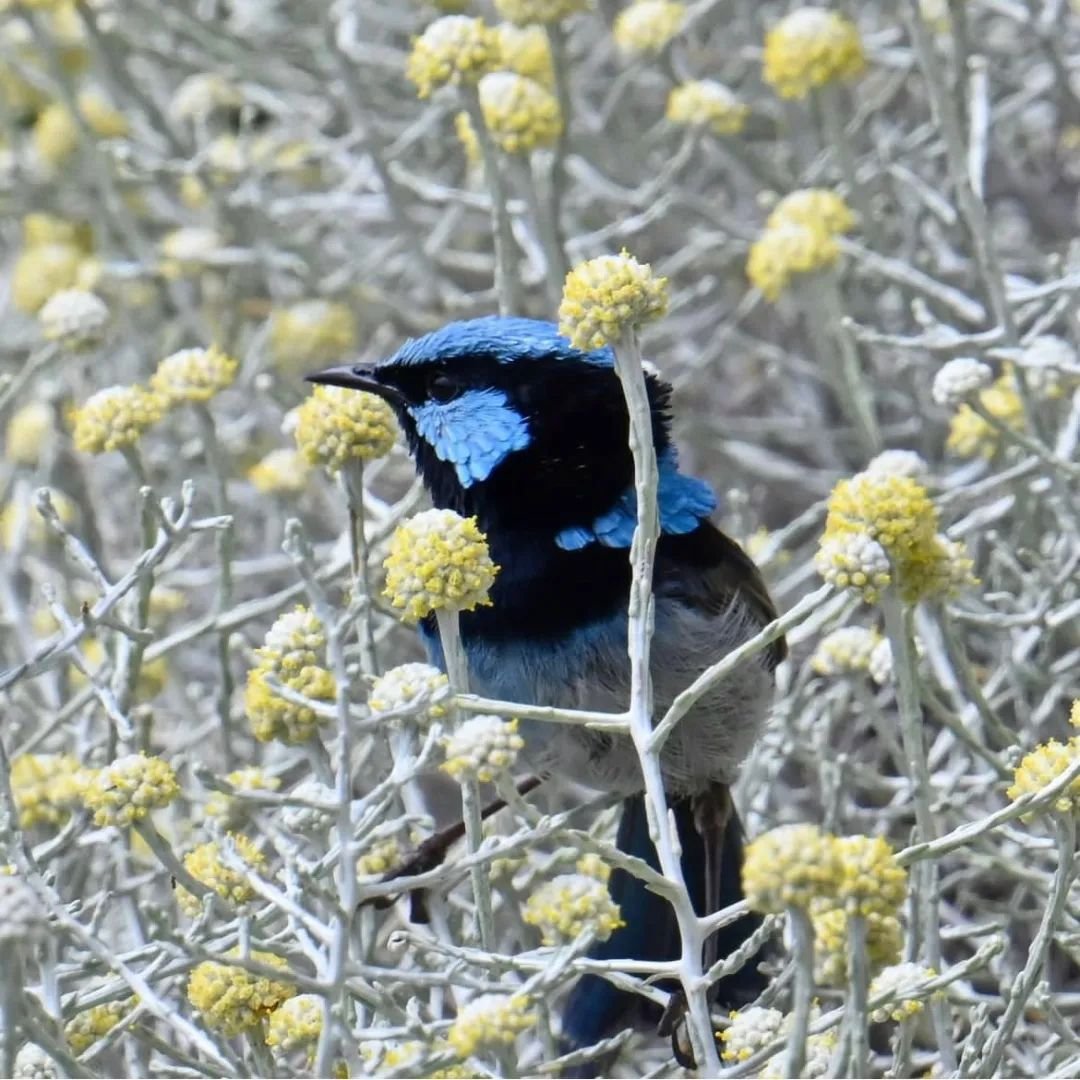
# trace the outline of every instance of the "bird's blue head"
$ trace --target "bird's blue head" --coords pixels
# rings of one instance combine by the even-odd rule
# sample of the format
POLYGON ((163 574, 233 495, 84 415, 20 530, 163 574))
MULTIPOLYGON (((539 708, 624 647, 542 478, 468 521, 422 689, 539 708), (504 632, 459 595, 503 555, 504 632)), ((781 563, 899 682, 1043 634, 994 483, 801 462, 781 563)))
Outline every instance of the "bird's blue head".
MULTIPOLYGON (((397 412, 419 471, 436 505, 479 517, 481 528, 565 528, 591 522, 616 506, 633 481, 633 465, 628 449, 628 417, 611 350, 575 350, 551 322, 512 317, 485 317, 451 324, 405 344, 393 355, 379 364, 337 367, 308 377, 311 381, 372 392, 386 399, 397 412)), ((651 373, 647 378, 658 454, 669 449, 669 386, 651 373)))

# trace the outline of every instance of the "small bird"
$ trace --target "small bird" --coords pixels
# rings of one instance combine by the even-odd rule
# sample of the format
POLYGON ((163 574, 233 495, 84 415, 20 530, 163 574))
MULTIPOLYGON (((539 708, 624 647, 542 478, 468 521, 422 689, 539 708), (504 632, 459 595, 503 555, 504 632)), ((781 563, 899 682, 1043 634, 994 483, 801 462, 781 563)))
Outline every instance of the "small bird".
MULTIPOLYGON (((381 364, 336 367, 310 376, 311 381, 376 393, 394 407, 421 477, 435 505, 477 518, 499 571, 491 592, 491 605, 460 616, 472 691, 504 700, 594 710, 625 711, 629 696, 627 613, 631 571, 628 554, 637 521, 633 461, 628 446, 628 412, 610 348, 577 351, 551 322, 502 316, 455 322, 407 343, 381 364)), ((658 504, 661 529, 654 566, 655 626, 650 663, 658 714, 709 665, 776 618, 767 590, 751 558, 709 521, 717 500, 710 486, 681 472, 670 432, 670 386, 651 372, 646 376, 659 474, 658 504)), ((783 642, 779 641, 708 693, 676 727, 661 754, 665 788, 680 836, 684 876, 698 914, 711 913, 741 898, 742 833, 728 791, 765 718, 783 642)), ((567 725, 528 721, 520 724, 526 762, 542 777, 565 777, 624 798, 617 847, 660 868, 647 823, 639 762, 628 737, 567 725)), ((603 959, 671 960, 679 956, 679 935, 671 906, 624 871, 615 870, 608 885, 626 924, 590 954, 603 959)), ((590 1046, 630 1018, 638 999, 595 975, 585 975, 571 993, 561 1023, 566 1048, 590 1046)), ((755 965, 749 965, 717 986, 718 999, 729 1006, 751 1000, 762 985, 755 965)), ((719 931, 709 943, 712 956, 727 956, 759 925, 749 915, 719 931)), ((436 625, 431 618, 420 629, 433 663, 443 663, 436 625)))

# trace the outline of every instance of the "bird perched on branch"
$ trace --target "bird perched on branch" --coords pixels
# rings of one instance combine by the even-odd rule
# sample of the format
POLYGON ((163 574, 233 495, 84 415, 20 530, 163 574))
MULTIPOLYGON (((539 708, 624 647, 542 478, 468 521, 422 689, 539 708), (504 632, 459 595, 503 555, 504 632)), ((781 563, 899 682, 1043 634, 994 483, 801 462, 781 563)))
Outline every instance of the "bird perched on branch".
MULTIPOLYGON (((636 524, 633 460, 628 447, 628 413, 610 349, 573 349, 553 323, 513 317, 489 317, 454 323, 407 343, 384 363, 334 368, 311 376, 312 381, 377 393, 396 409, 417 468, 436 506, 477 518, 500 570, 491 593, 492 605, 461 615, 461 630, 473 692, 510 701, 622 712, 628 704, 627 608, 631 573, 628 554, 636 524)), ((646 379, 659 472, 658 504, 661 528, 654 566, 655 624, 650 667, 658 716, 703 670, 776 617, 767 590, 750 558, 708 520, 717 502, 708 484, 681 473, 670 433, 670 386, 651 373, 646 379)), ((763 721, 784 643, 778 642, 707 693, 679 723, 662 750, 661 765, 681 844, 684 875, 698 914, 711 913, 741 898, 742 832, 727 792, 763 721)), ((620 849, 660 867, 649 833, 639 762, 630 738, 576 726, 529 721, 520 723, 528 763, 541 776, 566 777, 625 798, 617 840, 620 849)), ((591 954, 605 959, 672 960, 681 952, 676 922, 670 904, 618 869, 609 884, 626 924, 591 954)), ((563 1035, 567 1047, 587 1047, 626 1020, 635 999, 598 976, 586 975, 572 993, 563 1014, 563 1035)), ((719 999, 736 1004, 755 995, 761 977, 751 965, 716 987, 719 999)), ((710 943, 712 954, 724 956, 739 946, 758 924, 748 916, 720 930, 710 943)), ((420 627, 434 662, 442 659, 434 620, 420 627)))

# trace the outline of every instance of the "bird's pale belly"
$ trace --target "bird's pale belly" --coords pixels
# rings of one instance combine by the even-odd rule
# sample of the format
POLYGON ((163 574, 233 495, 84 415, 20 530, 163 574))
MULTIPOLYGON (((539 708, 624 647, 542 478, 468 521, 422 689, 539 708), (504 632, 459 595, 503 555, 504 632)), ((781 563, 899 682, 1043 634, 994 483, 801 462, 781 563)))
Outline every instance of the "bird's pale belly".
MULTIPOLYGON (((557 643, 509 642, 477 642, 467 647, 472 689, 481 695, 526 703, 613 712, 627 708, 630 669, 625 644, 625 617, 582 628, 557 643)), ((716 782, 731 783, 762 726, 771 696, 772 677, 764 664, 752 659, 714 689, 678 725, 663 750, 662 767, 671 793, 694 794, 716 782)), ((656 715, 660 716, 674 698, 706 668, 759 629, 757 623, 738 607, 718 616, 707 616, 680 606, 659 604, 651 657, 656 715)), ((523 721, 519 729, 526 742, 525 759, 533 770, 567 778, 606 791, 629 795, 642 787, 638 760, 630 739, 582 727, 537 721, 523 721)))

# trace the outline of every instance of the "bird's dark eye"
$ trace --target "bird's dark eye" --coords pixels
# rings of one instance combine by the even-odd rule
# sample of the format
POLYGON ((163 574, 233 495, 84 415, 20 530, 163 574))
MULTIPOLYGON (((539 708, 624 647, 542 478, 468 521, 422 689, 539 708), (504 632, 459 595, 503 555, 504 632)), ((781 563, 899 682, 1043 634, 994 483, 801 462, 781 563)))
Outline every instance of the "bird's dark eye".
POLYGON ((428 398, 438 402, 448 402, 456 396, 459 390, 457 382, 449 376, 443 373, 435 373, 428 379, 426 389, 428 398))

